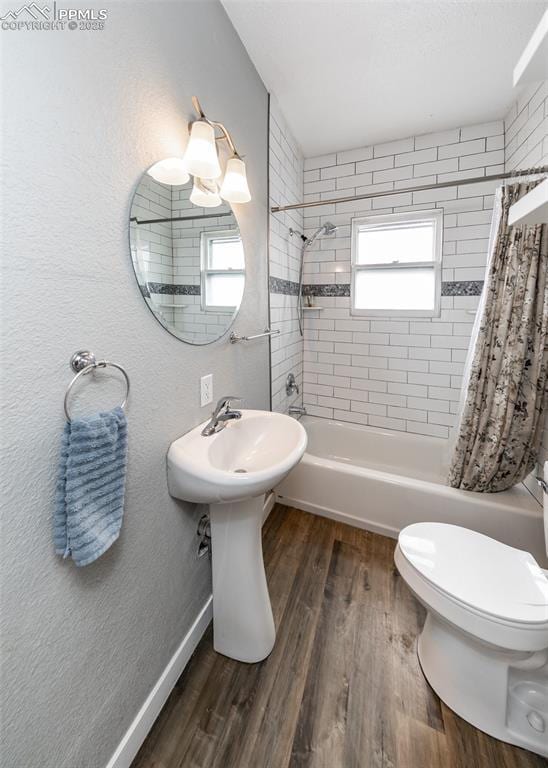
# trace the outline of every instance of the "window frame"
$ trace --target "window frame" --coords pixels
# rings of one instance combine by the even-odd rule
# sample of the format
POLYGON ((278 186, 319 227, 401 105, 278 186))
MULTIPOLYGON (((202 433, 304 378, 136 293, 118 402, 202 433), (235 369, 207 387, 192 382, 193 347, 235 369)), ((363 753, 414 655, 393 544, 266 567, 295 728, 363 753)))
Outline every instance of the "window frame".
POLYGON ((207 295, 206 291, 207 279, 210 275, 240 275, 244 277, 244 287, 245 285, 245 252, 244 255, 244 265, 243 269, 209 269, 210 246, 212 241, 224 238, 238 238, 242 244, 242 253, 243 251, 243 244, 239 228, 231 228, 231 229, 203 231, 200 236, 200 257, 201 261, 200 278, 201 310, 205 312, 224 313, 228 313, 233 312, 237 309, 237 305, 209 305, 207 302, 207 295))
POLYGON ((443 233, 443 209, 430 209, 428 210, 414 211, 354 217, 351 221, 351 267, 350 314, 355 316, 394 317, 439 317, 441 310, 441 288, 443 233), (415 269, 424 267, 433 268, 435 289, 434 306, 433 310, 423 309, 363 309, 355 307, 356 285, 356 277, 359 272, 383 269, 415 269), (378 226, 382 224, 390 225, 396 223, 415 222, 426 221, 434 224, 434 259, 426 261, 398 262, 367 264, 357 263, 358 251, 358 236, 360 232, 372 226, 378 226))

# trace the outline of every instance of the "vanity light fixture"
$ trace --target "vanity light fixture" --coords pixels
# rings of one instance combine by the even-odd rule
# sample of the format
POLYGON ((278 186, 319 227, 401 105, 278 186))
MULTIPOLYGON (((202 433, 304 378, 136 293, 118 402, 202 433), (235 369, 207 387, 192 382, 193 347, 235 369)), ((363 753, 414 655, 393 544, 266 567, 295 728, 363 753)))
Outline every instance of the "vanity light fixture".
POLYGON ((207 207, 213 207, 221 204, 221 197, 228 202, 243 203, 250 201, 251 197, 247 181, 245 164, 236 149, 230 134, 222 123, 209 120, 204 113, 196 96, 191 100, 199 116, 190 126, 190 138, 183 160, 186 170, 195 177, 194 189, 191 198, 203 200, 203 195, 207 194, 208 204, 202 202, 194 204, 207 207), (216 181, 222 174, 216 143, 223 140, 227 142, 232 154, 227 163, 225 175, 221 185, 220 193, 216 181), (217 129, 221 132, 222 136, 216 136, 217 129), (210 182, 215 182, 213 187, 210 182))
POLYGON ((185 153, 184 160, 187 169, 193 176, 211 180, 219 178, 222 172, 217 153, 215 138, 215 131, 213 126, 204 120, 201 119, 196 121, 192 124, 189 142, 185 153))
POLYGON ((195 177, 192 191, 190 197, 190 201, 195 205, 199 207, 217 207, 223 203, 219 194, 219 190, 217 181, 195 177))
POLYGON ((190 177, 182 158, 172 157, 160 161, 154 164, 148 171, 149 175, 158 182, 170 185, 182 185, 187 183, 190 177))
POLYGON ((227 201, 237 203, 245 203, 250 201, 251 197, 247 181, 245 164, 238 156, 234 156, 228 160, 225 174, 220 191, 220 196, 227 201))

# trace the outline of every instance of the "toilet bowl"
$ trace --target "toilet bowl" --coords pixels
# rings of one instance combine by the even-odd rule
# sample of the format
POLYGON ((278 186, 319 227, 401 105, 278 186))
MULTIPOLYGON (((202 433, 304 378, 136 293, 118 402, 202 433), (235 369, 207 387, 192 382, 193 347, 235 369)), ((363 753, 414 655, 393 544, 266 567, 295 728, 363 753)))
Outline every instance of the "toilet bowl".
POLYGON ((508 546, 479 533, 458 526, 439 523, 417 523, 404 528, 400 533, 395 553, 395 563, 402 577, 428 612, 418 643, 418 656, 424 675, 439 697, 462 718, 494 737, 548 757, 548 577, 529 553, 508 546))

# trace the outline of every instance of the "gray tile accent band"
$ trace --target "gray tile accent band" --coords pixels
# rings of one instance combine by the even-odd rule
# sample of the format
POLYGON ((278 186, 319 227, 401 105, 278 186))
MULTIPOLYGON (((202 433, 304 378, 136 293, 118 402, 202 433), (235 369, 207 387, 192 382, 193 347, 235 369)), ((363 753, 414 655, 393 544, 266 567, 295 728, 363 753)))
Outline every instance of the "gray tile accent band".
POLYGON ((442 289, 441 296, 477 296, 481 295, 484 283, 484 281, 450 281, 442 283, 442 289))
POLYGON ((303 286, 303 294, 307 296, 330 297, 350 297, 350 284, 307 284, 303 286))
MULTIPOLYGON (((447 281, 442 283, 441 296, 478 296, 482 293, 483 281, 447 281)), ((305 284, 303 287, 303 295, 322 297, 350 297, 350 284, 330 284, 305 284)), ((270 277, 270 292, 275 293, 289 295, 297 295, 298 291, 298 285, 296 282, 270 277)))
POLYGON ((289 295, 298 295, 298 283, 296 282, 271 276, 269 278, 269 283, 270 293, 289 295))
POLYGON ((146 295, 147 288, 149 293, 173 295, 195 295, 199 296, 201 293, 200 285, 188 284, 175 284, 169 283, 149 282, 144 286, 140 286, 142 293, 146 295))

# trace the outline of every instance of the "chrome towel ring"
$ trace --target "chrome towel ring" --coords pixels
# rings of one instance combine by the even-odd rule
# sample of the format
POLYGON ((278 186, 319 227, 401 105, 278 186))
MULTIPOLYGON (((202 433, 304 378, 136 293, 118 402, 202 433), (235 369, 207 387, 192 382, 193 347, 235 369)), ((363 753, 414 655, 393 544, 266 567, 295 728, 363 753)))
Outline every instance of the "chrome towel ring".
POLYGON ((97 360, 94 354, 89 351, 82 350, 74 353, 71 358, 70 362, 70 366, 76 374, 68 385, 64 399, 64 411, 67 422, 71 422, 71 418, 68 409, 68 399, 72 389, 79 378, 88 374, 98 368, 104 368, 108 366, 114 367, 122 373, 125 379, 126 385, 126 394, 124 399, 120 406, 122 409, 126 405, 130 389, 130 383, 128 375, 123 367, 117 364, 107 360, 97 360))

